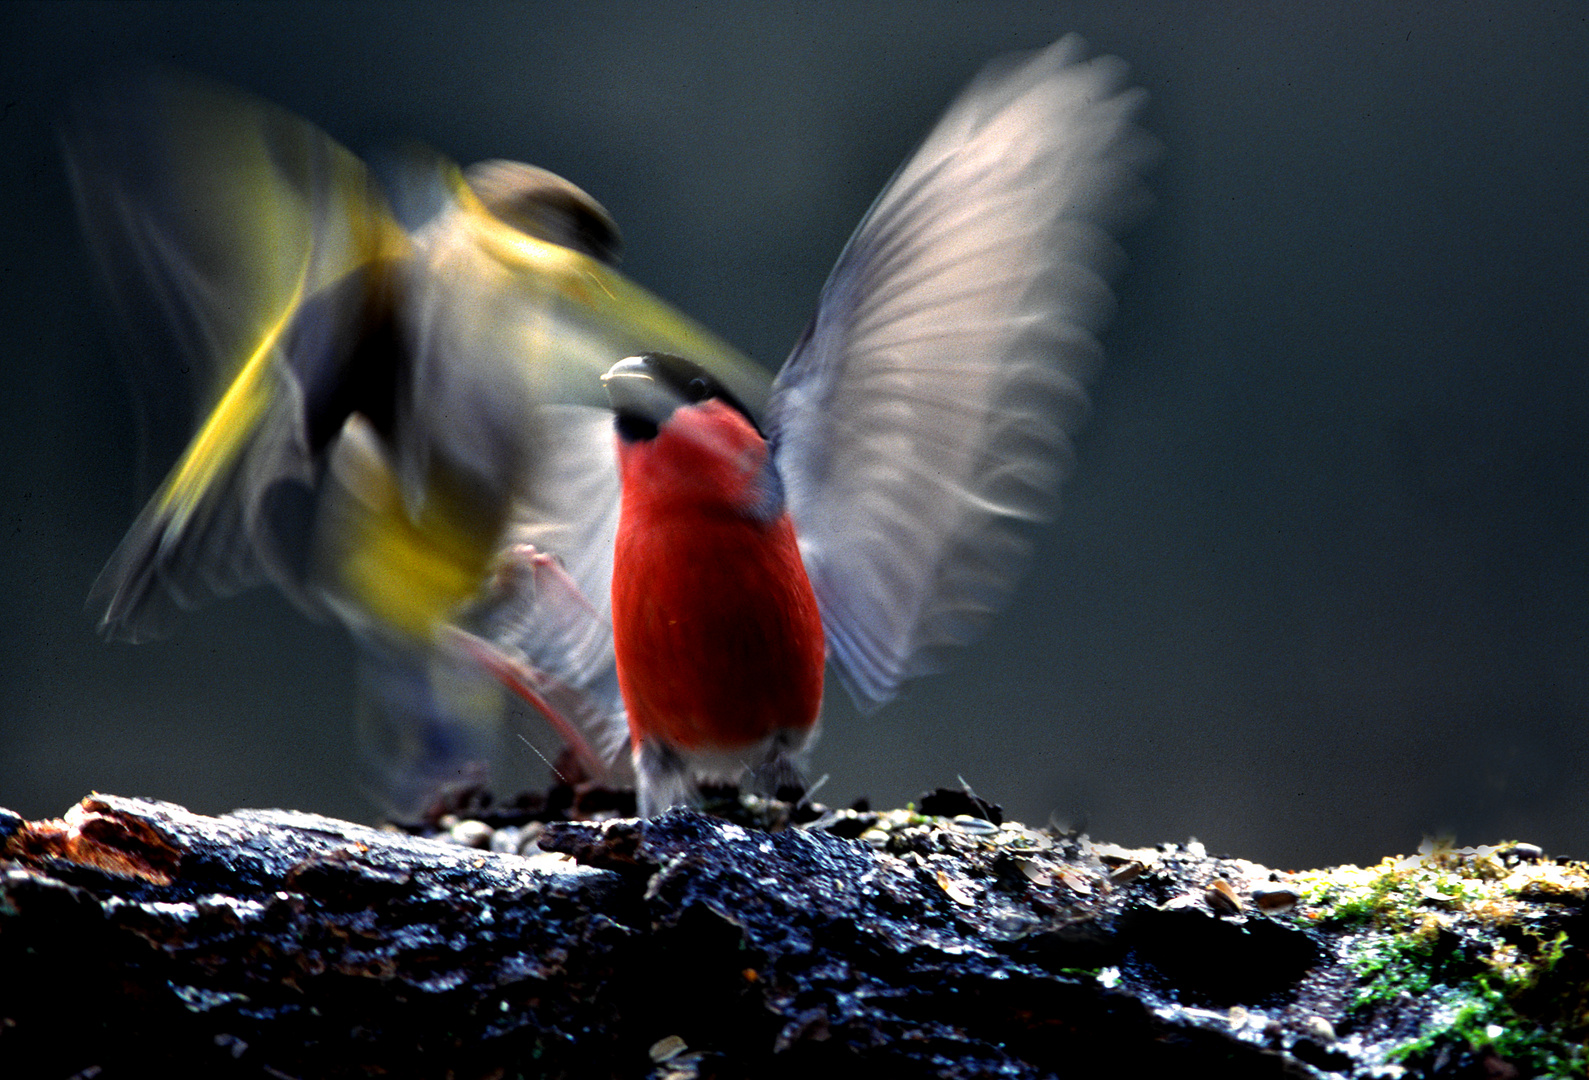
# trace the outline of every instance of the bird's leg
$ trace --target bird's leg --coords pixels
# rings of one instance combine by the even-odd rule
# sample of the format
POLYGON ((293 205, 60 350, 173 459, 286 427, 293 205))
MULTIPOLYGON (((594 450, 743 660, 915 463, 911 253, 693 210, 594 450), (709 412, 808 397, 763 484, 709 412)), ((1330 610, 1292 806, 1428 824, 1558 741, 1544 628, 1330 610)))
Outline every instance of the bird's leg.
POLYGON ((543 663, 588 655, 610 631, 598 612, 556 556, 527 543, 515 543, 499 553, 485 594, 464 619, 474 632, 455 626, 448 628, 455 644, 547 720, 580 762, 579 773, 598 780, 609 776, 607 762, 592 748, 591 738, 605 749, 614 730, 626 727, 622 712, 574 681, 568 668, 547 670, 543 663))
POLYGON ((642 737, 633 756, 638 783, 638 805, 641 816, 653 816, 675 806, 703 807, 703 793, 707 796, 706 810, 713 811, 710 799, 722 794, 732 802, 738 801, 734 788, 792 804, 800 802, 807 792, 800 755, 809 742, 810 731, 783 728, 741 757, 737 753, 691 754, 681 751, 656 738, 642 737))
POLYGON ((563 686, 550 676, 537 670, 520 657, 465 630, 453 626, 447 628, 446 638, 453 645, 480 665, 517 696, 529 704, 542 715, 584 765, 588 776, 601 778, 608 770, 576 725, 550 703, 547 696, 556 692, 575 693, 572 689, 563 686))
POLYGON ((634 753, 634 762, 637 780, 637 796, 638 812, 641 817, 653 817, 674 806, 699 806, 700 795, 688 764, 676 750, 658 740, 646 738, 641 740, 634 753))
POLYGON ((531 543, 514 543, 505 548, 497 557, 491 589, 497 600, 521 600, 526 596, 534 597, 536 604, 557 603, 560 614, 565 609, 573 609, 563 615, 566 621, 578 616, 590 622, 599 622, 601 617, 556 555, 539 549, 531 543))
POLYGON ((751 769, 747 776, 747 785, 753 793, 769 796, 783 802, 798 803, 807 793, 807 785, 799 758, 799 752, 806 742, 808 733, 783 730, 772 736, 762 761, 751 769))

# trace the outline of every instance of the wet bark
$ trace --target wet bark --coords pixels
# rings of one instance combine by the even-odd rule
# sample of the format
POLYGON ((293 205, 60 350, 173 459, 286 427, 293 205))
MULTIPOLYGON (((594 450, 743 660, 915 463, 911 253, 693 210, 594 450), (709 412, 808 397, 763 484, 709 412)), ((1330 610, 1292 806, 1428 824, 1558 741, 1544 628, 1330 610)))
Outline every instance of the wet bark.
POLYGON ((541 847, 528 857, 276 810, 203 817, 169 804, 93 795, 59 821, 0 820, 0 1061, 35 1062, 27 1076, 89 1076, 807 1076, 820 1070, 904 1077, 1179 1075, 1206 1065, 1225 1077, 1367 1075, 1393 1059, 1424 1075, 1527 1075, 1584 1020, 1580 939, 1589 939, 1579 872, 1526 850, 1435 854, 1362 882, 1381 908, 1346 908, 1356 892, 1175 844, 1133 851, 998 823, 994 809, 971 803, 958 818, 845 811, 770 833, 679 810, 650 821, 562 822, 519 831, 454 830, 482 844, 541 847), (1521 1048, 1454 1025, 1428 982, 1418 994, 1365 967, 1352 942, 1394 943, 1402 929, 1420 935, 1437 986, 1497 985, 1505 1015, 1547 1031, 1553 1001, 1562 1039, 1521 1048), (1463 858, 1492 878, 1533 866, 1566 884, 1516 901, 1534 908, 1486 936, 1464 922, 1430 928, 1384 900, 1407 890, 1450 915, 1453 900, 1417 876, 1419 865, 1457 881, 1463 858), (1505 940, 1521 955, 1554 947, 1556 958, 1508 990, 1488 957, 1505 940))

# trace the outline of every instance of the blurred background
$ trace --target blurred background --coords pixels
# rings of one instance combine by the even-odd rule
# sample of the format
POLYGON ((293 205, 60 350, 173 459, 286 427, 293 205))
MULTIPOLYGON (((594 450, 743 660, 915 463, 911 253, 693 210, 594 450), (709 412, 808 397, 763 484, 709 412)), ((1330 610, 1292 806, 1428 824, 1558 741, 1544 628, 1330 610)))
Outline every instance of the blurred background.
POLYGON ((957 89, 990 57, 1080 30, 1096 50, 1120 54, 1154 99, 1145 120, 1165 145, 1155 215, 1125 239, 1131 263, 1060 520, 1042 532, 1028 581, 989 637, 875 717, 859 718, 835 688, 812 766, 826 801, 892 805, 960 777, 1021 820, 1083 825, 1097 838, 1132 844, 1198 837, 1213 850, 1295 867, 1378 859, 1442 832, 1463 845, 1526 838, 1562 855, 1589 850, 1589 232, 1589 5, 1488 0, 1421 8, 1400 3, 756 3, 698 3, 374 4, 6 4, 0 14, 0 327, 7 387, 0 399, 0 803, 29 816, 57 815, 90 790, 173 799, 201 811, 276 805, 369 820, 374 812, 354 783, 353 670, 349 642, 262 589, 194 613, 170 640, 137 646, 101 642, 83 602, 93 578, 169 462, 149 459, 116 337, 75 224, 52 130, 73 90, 132 60, 169 64, 246 88, 306 117, 361 154, 417 139, 463 162, 503 156, 551 167, 601 199, 625 232, 625 271, 766 363, 781 363, 852 226, 957 89))

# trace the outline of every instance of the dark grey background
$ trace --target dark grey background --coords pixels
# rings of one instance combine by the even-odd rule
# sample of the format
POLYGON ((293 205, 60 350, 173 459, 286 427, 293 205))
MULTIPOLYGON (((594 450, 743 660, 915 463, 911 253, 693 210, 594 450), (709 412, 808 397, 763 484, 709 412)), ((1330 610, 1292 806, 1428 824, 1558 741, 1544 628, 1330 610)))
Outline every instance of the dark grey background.
POLYGON ((1371 860, 1442 830, 1469 844, 1523 836, 1559 852, 1589 856, 1589 651, 1589 7, 1582 3, 896 3, 764 6, 735 2, 689 4, 377 5, 10 5, 0 9, 0 333, 6 365, 0 482, 0 806, 54 815, 91 789, 171 798, 203 810, 274 804, 367 818, 352 778, 351 659, 346 641, 262 591, 196 613, 172 641, 136 647, 99 642, 83 595, 158 474, 139 467, 136 413, 71 215, 50 128, 72 89, 107 66, 133 58, 174 64, 251 89, 307 117, 359 151, 417 138, 464 162, 495 155, 536 162, 569 176, 603 201, 625 230, 627 272, 768 363, 781 362, 849 228, 959 85, 987 58, 1076 31, 1128 60, 1154 99, 1147 121, 1166 144, 1156 215, 1126 241, 1133 264, 1061 521, 1043 533, 1034 573, 991 637, 877 717, 858 719, 835 692, 813 771, 832 774, 825 797, 893 802, 958 776, 1025 819, 1085 822, 1095 836, 1131 843, 1197 836, 1216 849, 1292 865, 1371 860))

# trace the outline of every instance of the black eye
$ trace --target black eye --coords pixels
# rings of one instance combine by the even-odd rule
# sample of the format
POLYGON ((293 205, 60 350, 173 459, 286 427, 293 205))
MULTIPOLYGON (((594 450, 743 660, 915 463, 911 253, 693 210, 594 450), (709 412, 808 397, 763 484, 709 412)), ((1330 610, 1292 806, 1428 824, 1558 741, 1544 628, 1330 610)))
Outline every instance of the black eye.
POLYGON ((686 388, 686 393, 691 401, 701 401, 709 396, 710 390, 707 380, 698 376, 689 381, 686 388))

